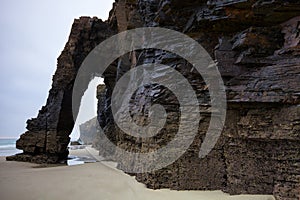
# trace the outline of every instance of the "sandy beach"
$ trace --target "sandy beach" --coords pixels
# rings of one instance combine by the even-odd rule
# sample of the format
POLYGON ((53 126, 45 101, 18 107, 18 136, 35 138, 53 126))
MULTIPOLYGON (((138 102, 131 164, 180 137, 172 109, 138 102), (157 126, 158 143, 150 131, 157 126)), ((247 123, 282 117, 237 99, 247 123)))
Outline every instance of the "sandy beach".
MULTIPOLYGON (((115 168, 114 163, 108 162, 103 162, 87 163, 79 165, 69 166, 61 166, 43 167, 37 164, 17 162, 11 162, 5 161, 5 157, 0 157, 0 200, 47 200, 60 199, 69 200, 86 199, 90 200, 94 199, 101 200, 154 200, 205 200, 275 200, 271 195, 245 195, 231 196, 220 191, 172 191, 167 189, 159 190, 155 190, 147 189, 143 184, 139 183, 132 177, 115 168)), ((100 159, 97 155, 97 151, 90 149, 71 150, 71 155, 84 156, 92 157, 96 159, 100 159)))

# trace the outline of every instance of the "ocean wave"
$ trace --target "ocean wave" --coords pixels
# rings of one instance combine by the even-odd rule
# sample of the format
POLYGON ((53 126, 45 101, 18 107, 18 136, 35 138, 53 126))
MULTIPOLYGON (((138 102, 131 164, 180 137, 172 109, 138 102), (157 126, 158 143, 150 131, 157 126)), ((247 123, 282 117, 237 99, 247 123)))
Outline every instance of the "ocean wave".
POLYGON ((5 149, 9 150, 16 149, 16 145, 14 144, 10 144, 12 145, 0 145, 0 150, 5 150, 5 149))
POLYGON ((1 150, 0 153, 0 157, 5 156, 10 156, 20 153, 22 153, 22 151, 17 149, 13 149, 9 150, 8 149, 4 150, 1 150))

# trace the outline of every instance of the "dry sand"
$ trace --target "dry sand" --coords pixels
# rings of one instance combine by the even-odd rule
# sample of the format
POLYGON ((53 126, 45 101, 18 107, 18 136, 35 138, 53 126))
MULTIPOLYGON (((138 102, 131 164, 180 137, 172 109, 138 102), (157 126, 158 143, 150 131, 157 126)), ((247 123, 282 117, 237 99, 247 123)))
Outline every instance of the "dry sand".
MULTIPOLYGON (((132 177, 113 167, 114 163, 105 162, 87 163, 82 165, 70 166, 58 166, 54 167, 40 168, 35 164, 16 162, 7 162, 4 157, 0 157, 0 200, 66 200, 70 199, 75 200, 90 200, 94 199, 101 200, 187 200, 275 200, 271 195, 248 195, 230 196, 220 191, 171 191, 166 189, 160 190, 151 190, 146 188, 143 184, 139 183, 132 177)), ((71 151, 71 154, 82 156, 94 156, 99 159, 96 155, 96 151, 88 149, 71 151)))

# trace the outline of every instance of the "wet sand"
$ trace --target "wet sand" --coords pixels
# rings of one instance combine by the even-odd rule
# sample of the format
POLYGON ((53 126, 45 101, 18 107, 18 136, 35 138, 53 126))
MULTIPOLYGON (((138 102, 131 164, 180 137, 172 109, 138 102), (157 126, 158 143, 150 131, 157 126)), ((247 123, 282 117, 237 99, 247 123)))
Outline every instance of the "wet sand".
MULTIPOLYGON (((80 165, 68 166, 42 167, 36 164, 17 162, 12 162, 5 161, 5 157, 0 157, 0 200, 51 200, 55 199, 72 200, 83 199, 90 200, 94 199, 101 200, 275 200, 271 195, 246 195, 230 196, 220 191, 172 191, 167 189, 159 190, 155 190, 147 189, 143 184, 139 183, 132 177, 115 168, 115 164, 111 162, 103 162, 87 163, 80 165)), ((102 159, 100 158, 95 150, 88 148, 89 149, 71 150, 72 155, 93 157, 98 160, 102 159)))

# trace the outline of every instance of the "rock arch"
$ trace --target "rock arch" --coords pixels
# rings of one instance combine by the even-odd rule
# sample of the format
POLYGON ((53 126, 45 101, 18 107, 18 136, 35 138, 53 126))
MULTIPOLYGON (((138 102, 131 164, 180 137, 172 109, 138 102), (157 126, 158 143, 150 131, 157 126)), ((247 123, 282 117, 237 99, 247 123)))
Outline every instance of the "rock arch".
POLYGON ((108 24, 97 18, 82 17, 74 21, 68 41, 66 44, 64 49, 58 59, 57 69, 53 78, 52 87, 49 92, 48 98, 46 104, 39 112, 37 117, 27 121, 27 131, 23 134, 17 142, 17 148, 23 150, 23 153, 6 158, 9 160, 14 160, 41 163, 54 163, 67 158, 68 154, 67 146, 70 140, 69 135, 71 134, 74 124, 72 112, 72 95, 73 85, 79 68, 84 59, 93 48, 101 42, 112 35, 114 34, 108 24))

